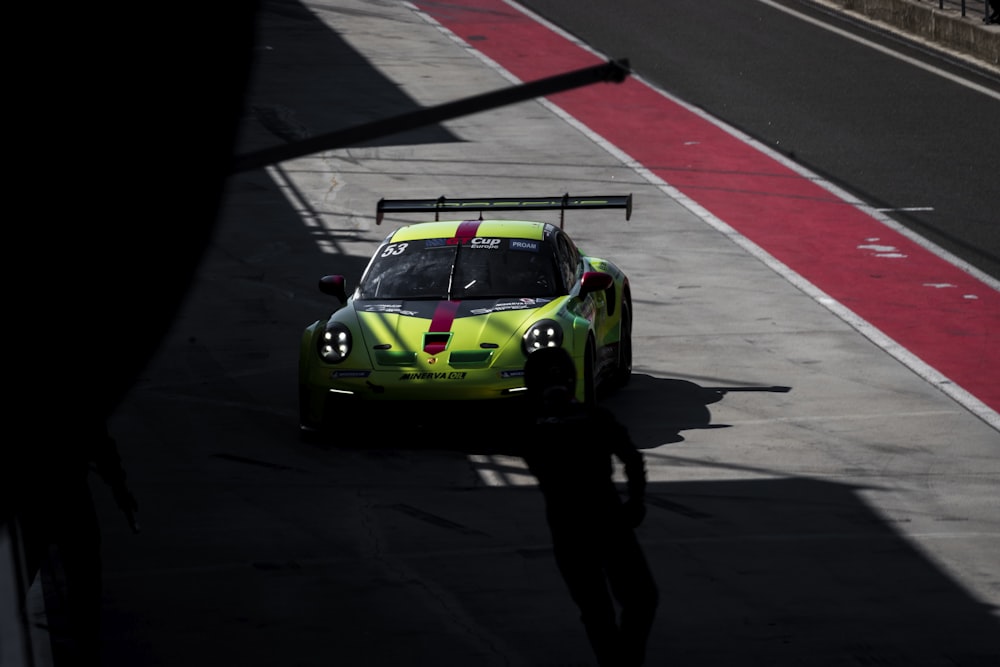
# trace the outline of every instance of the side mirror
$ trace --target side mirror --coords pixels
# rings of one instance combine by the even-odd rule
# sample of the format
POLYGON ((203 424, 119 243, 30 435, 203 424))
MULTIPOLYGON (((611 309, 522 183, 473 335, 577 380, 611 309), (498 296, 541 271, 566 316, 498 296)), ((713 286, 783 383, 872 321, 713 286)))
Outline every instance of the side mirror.
POLYGON ((340 275, 328 275, 321 278, 318 285, 320 292, 335 297, 343 304, 347 302, 346 287, 346 282, 344 276, 340 275))
POLYGON ((612 275, 604 272, 585 272, 581 279, 580 297, 591 293, 605 290, 611 287, 614 283, 614 279, 612 275))

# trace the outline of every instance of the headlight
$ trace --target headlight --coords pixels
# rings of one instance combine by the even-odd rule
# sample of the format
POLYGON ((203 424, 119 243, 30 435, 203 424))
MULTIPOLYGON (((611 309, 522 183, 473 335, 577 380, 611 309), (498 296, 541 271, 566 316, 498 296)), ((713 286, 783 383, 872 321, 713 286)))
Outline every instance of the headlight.
POLYGON ((563 333, 562 328, 558 322, 550 319, 546 319, 535 323, 526 332, 523 337, 523 347, 525 354, 529 354, 534 351, 546 347, 561 347, 563 339, 563 333))
POLYGON ((318 340, 318 354, 326 363, 339 363, 348 357, 352 347, 352 338, 349 328, 338 322, 329 324, 318 340))

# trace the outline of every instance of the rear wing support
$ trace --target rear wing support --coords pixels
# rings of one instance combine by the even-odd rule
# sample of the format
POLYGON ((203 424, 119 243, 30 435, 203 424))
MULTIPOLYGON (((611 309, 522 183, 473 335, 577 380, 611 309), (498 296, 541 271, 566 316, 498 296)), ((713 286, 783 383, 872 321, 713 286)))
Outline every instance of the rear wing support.
POLYGON ((381 224, 385 214, 394 212, 399 213, 433 212, 435 221, 439 220, 441 212, 459 212, 476 211, 481 219, 483 211, 499 211, 560 210, 560 229, 564 226, 565 210, 570 209, 625 209, 626 220, 630 220, 632 209, 632 194, 620 196, 587 196, 571 197, 568 193, 561 196, 551 197, 518 197, 496 198, 456 198, 450 199, 443 196, 436 199, 380 199, 377 205, 376 224, 381 224))

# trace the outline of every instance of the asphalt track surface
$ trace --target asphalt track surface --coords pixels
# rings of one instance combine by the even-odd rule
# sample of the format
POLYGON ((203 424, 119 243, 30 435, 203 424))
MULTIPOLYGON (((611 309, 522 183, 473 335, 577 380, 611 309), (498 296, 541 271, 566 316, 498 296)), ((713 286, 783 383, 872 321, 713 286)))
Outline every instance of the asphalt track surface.
MULTIPOLYGON (((633 77, 479 114, 359 146, 312 155, 232 178, 218 227, 181 314, 112 421, 140 508, 141 533, 133 536, 99 483, 94 486, 104 531, 106 665, 160 665, 592 665, 574 608, 552 563, 538 493, 518 462, 481 451, 494 438, 510 438, 503 411, 479 411, 459 430, 448 414, 429 433, 392 419, 351 425, 339 439, 316 446, 296 439, 295 372, 300 331, 330 307, 314 285, 323 273, 358 277, 371 251, 397 219, 373 224, 379 197, 634 193, 637 208, 630 222, 592 214, 569 217, 566 227, 582 246, 597 248, 629 269, 636 298, 635 373, 630 387, 607 399, 648 457, 650 514, 639 532, 663 595, 648 664, 685 666, 994 665, 999 656, 1000 442, 995 392, 963 368, 996 378, 997 286, 961 269, 868 209, 755 141, 633 77), (796 223, 794 237, 754 223, 762 218, 796 223), (863 310, 888 281, 901 281, 889 299, 863 310), (729 390, 706 404, 703 388, 729 390), (776 385, 792 387, 788 394, 752 391, 776 385), (853 289, 878 275, 880 290, 853 289), (823 260, 832 253, 858 270, 823 260)), ((341 1, 307 6, 289 0, 263 3, 255 73, 239 146, 245 152, 602 61, 602 57, 507 3, 489 0, 449 4, 341 1)))
POLYGON ((799 164, 994 277, 1000 279, 1000 225, 995 209, 995 157, 1000 151, 1000 135, 978 122, 1000 114, 1000 68, 949 52, 946 59, 926 41, 901 39, 902 34, 833 10, 837 5, 819 0, 721 0, 709 3, 690 0, 672 2, 529 0, 523 4, 605 54, 628 54, 635 69, 654 84, 744 133, 777 154, 799 164))
MULTIPOLYGON (((994 337, 1000 323, 1000 294, 995 280, 939 258, 940 251, 924 249, 918 236, 904 234, 900 226, 815 178, 778 154, 751 144, 728 127, 716 126, 693 108, 633 79, 610 95, 593 86, 554 97, 553 102, 644 169, 717 219, 721 228, 732 228, 753 247, 817 288, 817 298, 844 307, 856 323, 867 322, 951 380, 971 394, 994 412, 1000 408, 1000 382, 983 368, 1000 368, 1000 347, 994 337)), ((427 3, 417 3, 455 33, 466 37, 477 49, 525 82, 598 62, 597 55, 568 41, 547 40, 550 29, 531 17, 503 9, 505 3, 486 3, 468 11, 427 3)))

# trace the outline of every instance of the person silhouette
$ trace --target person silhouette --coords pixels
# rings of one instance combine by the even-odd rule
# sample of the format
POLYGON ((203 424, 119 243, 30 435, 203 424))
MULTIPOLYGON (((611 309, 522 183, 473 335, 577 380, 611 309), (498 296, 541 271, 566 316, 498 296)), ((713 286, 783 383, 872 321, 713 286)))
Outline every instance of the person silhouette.
POLYGON ((525 384, 533 418, 519 455, 536 479, 544 500, 556 564, 580 613, 581 620, 600 667, 636 667, 643 664, 659 598, 658 589, 635 531, 645 517, 646 472, 644 459, 625 428, 607 408, 574 401, 576 374, 572 360, 564 348, 546 348, 530 353, 525 364, 525 384), (623 501, 613 476, 616 457, 623 464, 627 486, 627 500, 623 501))
POLYGON ((21 489, 14 506, 14 513, 20 525, 26 569, 32 579, 37 575, 42 583, 53 661, 60 665, 99 665, 101 653, 101 617, 103 581, 100 524, 88 480, 90 472, 96 473, 107 485, 134 532, 140 532, 137 520, 138 503, 126 483, 126 474, 115 441, 104 424, 85 420, 78 428, 77 438, 53 438, 33 447, 23 462, 21 489))

